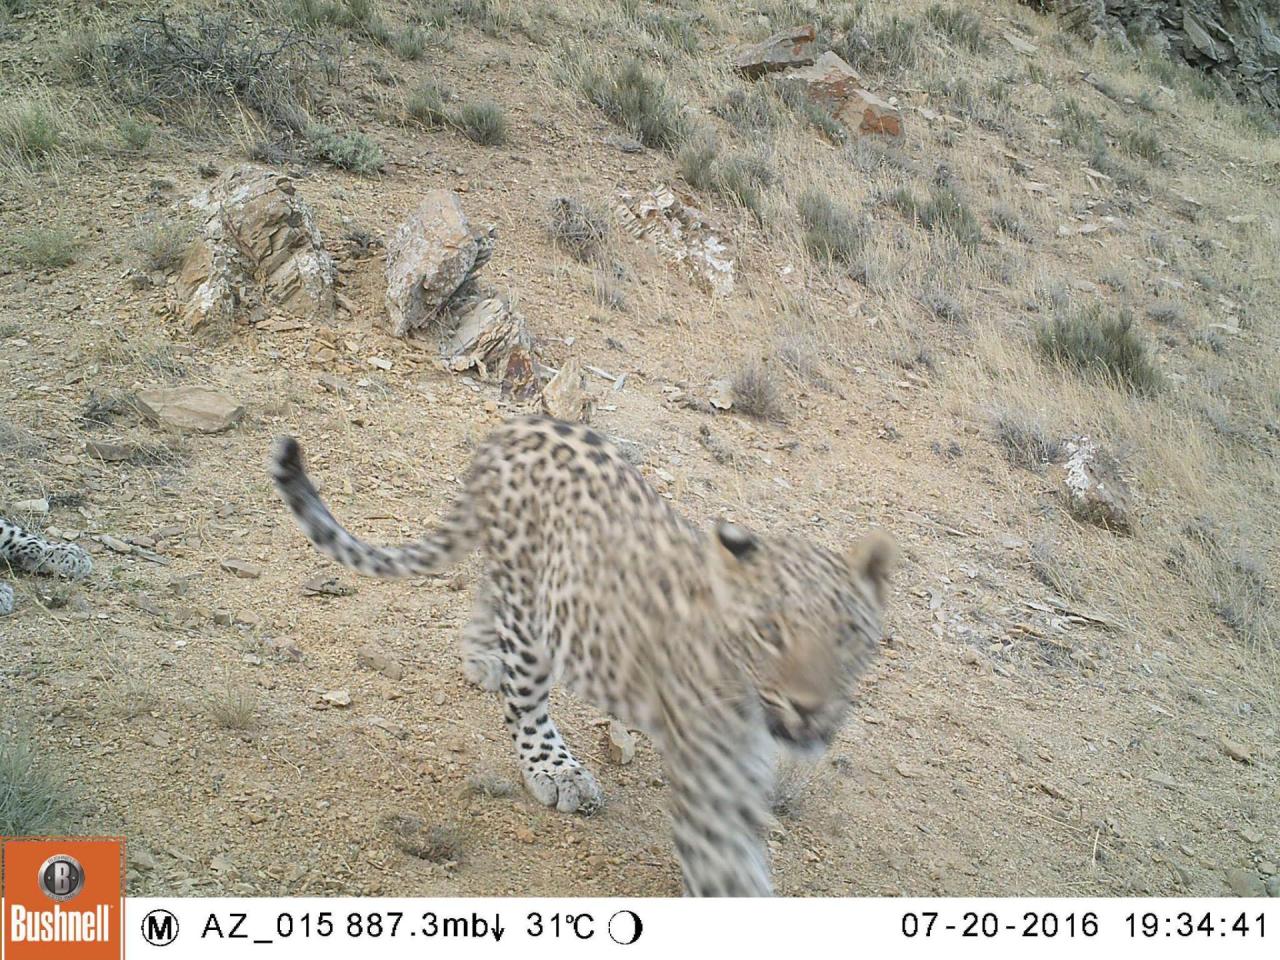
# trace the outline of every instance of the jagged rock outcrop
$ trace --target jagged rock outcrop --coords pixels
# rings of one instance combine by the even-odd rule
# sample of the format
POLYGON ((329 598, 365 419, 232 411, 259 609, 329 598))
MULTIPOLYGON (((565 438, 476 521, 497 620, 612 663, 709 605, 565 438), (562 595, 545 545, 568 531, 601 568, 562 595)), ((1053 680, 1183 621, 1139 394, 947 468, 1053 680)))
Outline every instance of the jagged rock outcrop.
POLYGON ((1272 0, 1023 0, 1029 7, 1059 15, 1065 27, 1088 37, 1106 36, 1122 42, 1142 42, 1223 79, 1238 95, 1263 102, 1273 109, 1280 110, 1280 7, 1272 0))
POLYGON ((243 318, 252 308, 266 304, 290 314, 323 321, 333 316, 335 267, 325 249, 309 206, 300 198, 295 181, 282 173, 246 165, 229 170, 190 203, 204 217, 196 239, 184 257, 176 282, 177 310, 187 327, 193 331, 243 318))

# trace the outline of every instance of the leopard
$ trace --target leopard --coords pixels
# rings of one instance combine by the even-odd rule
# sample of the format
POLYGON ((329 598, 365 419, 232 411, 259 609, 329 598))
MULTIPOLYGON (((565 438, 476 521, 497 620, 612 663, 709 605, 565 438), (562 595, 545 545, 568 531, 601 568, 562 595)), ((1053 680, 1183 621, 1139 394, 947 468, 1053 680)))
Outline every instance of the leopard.
MULTIPOLYGON (((0 515, 0 567, 7 566, 14 570, 38 574, 55 575, 68 579, 79 580, 89 575, 93 568, 92 558, 83 548, 75 544, 51 541, 0 515)), ((0 582, 0 616, 8 616, 15 608, 14 590, 12 584, 0 582)))
POLYGON ((774 894, 766 842, 772 790, 778 756, 820 757, 845 723, 862 676, 879 650, 896 546, 887 532, 872 528, 843 550, 831 550, 789 533, 769 537, 723 517, 703 527, 690 522, 653 488, 613 441, 591 427, 535 415, 507 420, 478 445, 461 487, 438 524, 420 539, 400 546, 374 546, 349 533, 331 514, 305 471, 299 441, 287 436, 276 439, 269 464, 275 487, 303 533, 318 552, 361 574, 388 579, 440 576, 478 547, 485 558, 470 620, 461 633, 462 672, 475 686, 498 695, 524 783, 536 801, 563 812, 593 813, 604 799, 597 780, 572 752, 551 716, 548 695, 556 682, 647 736, 661 757, 672 837, 687 896, 766 896, 774 894))

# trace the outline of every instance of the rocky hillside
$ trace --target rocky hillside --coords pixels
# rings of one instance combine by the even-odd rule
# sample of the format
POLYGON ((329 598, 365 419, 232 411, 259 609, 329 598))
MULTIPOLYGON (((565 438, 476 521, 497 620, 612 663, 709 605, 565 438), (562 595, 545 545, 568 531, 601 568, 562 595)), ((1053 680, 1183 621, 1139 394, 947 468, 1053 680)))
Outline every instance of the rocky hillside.
POLYGON ((567 739, 600 776, 609 804, 591 819, 545 811, 520 790, 496 703, 461 680, 455 650, 477 564, 448 579, 405 584, 357 582, 313 554, 275 501, 263 465, 273 435, 299 434, 337 515, 371 539, 413 538, 440 515, 483 432, 522 409, 586 419, 616 439, 658 491, 698 523, 721 517, 838 546, 875 524, 904 549, 882 655, 849 728, 818 767, 786 771, 769 840, 781 891, 790 894, 1213 894, 1279 892, 1277 548, 1278 543, 1280 148, 1275 114, 1136 30, 1119 39, 1012 0, 968 4, 539 0, 243 0, 85 4, 2 0, 0 25, 0 513, 90 550, 97 570, 77 584, 18 576, 16 612, 0 624, 0 779, 26 785, 10 822, 130 837, 132 892, 509 894, 675 894, 680 885, 663 818, 664 780, 650 744, 566 696, 558 706, 567 739))

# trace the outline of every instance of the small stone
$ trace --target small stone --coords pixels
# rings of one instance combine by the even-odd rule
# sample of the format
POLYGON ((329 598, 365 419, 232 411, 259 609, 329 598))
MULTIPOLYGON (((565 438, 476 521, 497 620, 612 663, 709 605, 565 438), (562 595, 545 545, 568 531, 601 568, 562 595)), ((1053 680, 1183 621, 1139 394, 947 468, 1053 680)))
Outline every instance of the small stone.
POLYGON ((167 734, 157 731, 149 736, 146 741, 151 746, 162 749, 170 746, 171 741, 167 734))
POLYGON ((634 758, 636 747, 635 738, 625 726, 616 720, 610 720, 607 732, 607 746, 609 758, 612 763, 620 765, 628 765, 634 758))
POLYGON ((230 428, 244 416, 245 408, 215 388, 195 385, 160 388, 140 391, 135 398, 141 413, 154 422, 181 430, 205 433, 217 433, 230 428))
POLYGON ((733 405, 733 390, 732 381, 725 379, 721 379, 711 382, 708 400, 713 408, 721 410, 730 410, 733 405))
POLYGON ((1237 868, 1233 868, 1226 871, 1226 882, 1232 893, 1239 897, 1259 897, 1267 895, 1266 885, 1255 871, 1237 868))
POLYGON ((1064 800, 1069 799, 1066 791, 1059 785, 1047 780, 1042 780, 1037 783, 1037 787, 1043 792, 1056 799, 1064 800))
POLYGON ((267 819, 265 815, 257 811, 248 811, 246 815, 250 824, 257 825, 264 823, 267 819))
POLYGON ((138 449, 135 445, 127 443, 120 443, 86 440, 85 450, 91 457, 108 462, 127 462, 137 455, 138 449))
POLYGON ((814 63, 814 47, 816 40, 816 28, 814 24, 810 24, 777 33, 763 41, 744 50, 735 58, 734 67, 743 77, 754 80, 768 73, 795 67, 807 66, 814 63))
POLYGON ((212 617, 215 624, 222 626, 228 626, 232 624, 233 620, 233 615, 231 611, 223 609, 221 610, 215 610, 212 617))
POLYGON ((262 617, 255 611, 246 609, 238 611, 234 614, 233 621, 236 624, 255 628, 261 625, 262 621, 262 617))
POLYGON ((257 579, 262 575, 263 569, 260 565, 236 558, 226 558, 221 561, 220 565, 223 570, 243 579, 257 579))
POLYGON ((1280 875, 1269 877, 1265 885, 1265 892, 1268 897, 1280 897, 1280 875))
POLYGON ((1246 746, 1228 738, 1223 737, 1221 741, 1221 747, 1224 753, 1232 759, 1242 763, 1249 764, 1253 762, 1252 751, 1246 746))
POLYGON ((44 515, 49 513, 50 507, 48 500, 44 498, 14 502, 12 505, 13 510, 18 513, 35 514, 44 515))
POLYGON ((391 656, 373 645, 367 645, 359 649, 356 656, 358 665, 381 674, 392 680, 401 680, 404 676, 404 669, 401 663, 391 656))
POLYGON ((157 863, 153 854, 146 847, 128 845, 126 849, 127 859, 130 866, 142 872, 150 872, 156 869, 157 863))
POLYGON ((893 768, 903 777, 907 779, 916 779, 925 776, 927 771, 921 766, 904 761, 896 761, 893 768))
POLYGON ((517 839, 521 842, 527 844, 533 844, 536 839, 535 832, 525 825, 518 825, 514 832, 517 839))
POLYGON ((274 655, 286 660, 298 661, 302 660, 304 655, 300 647, 289 638, 268 638, 265 642, 268 650, 274 655))
POLYGON ((344 708, 350 706, 352 702, 352 698, 350 692, 345 689, 336 689, 325 692, 321 694, 321 700, 328 705, 340 708, 344 708))

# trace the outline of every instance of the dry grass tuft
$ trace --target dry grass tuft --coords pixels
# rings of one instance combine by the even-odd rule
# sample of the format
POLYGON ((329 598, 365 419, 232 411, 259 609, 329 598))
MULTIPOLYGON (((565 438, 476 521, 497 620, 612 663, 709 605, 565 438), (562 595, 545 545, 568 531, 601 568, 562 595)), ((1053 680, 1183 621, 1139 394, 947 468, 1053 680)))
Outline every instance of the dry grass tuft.
POLYGON ((258 700, 256 692, 250 688, 233 684, 228 680, 220 688, 212 692, 209 698, 208 707, 211 716, 221 726, 227 729, 241 731, 251 729, 257 722, 258 700))
POLYGON ((1150 359, 1148 346, 1133 327, 1133 318, 1124 310, 1115 316, 1104 315, 1102 305, 1094 303, 1082 311, 1065 315, 1060 314, 1037 330, 1037 345, 1045 357, 1063 366, 1087 375, 1101 376, 1142 395, 1154 393, 1161 385, 1163 378, 1150 359))
POLYGON ((420 818, 406 814, 393 814, 384 818, 383 825, 390 833, 394 844, 401 852, 421 860, 439 864, 456 864, 461 860, 468 842, 466 832, 456 826, 434 825, 428 829, 420 818))
POLYGON ((604 212, 574 197, 561 196, 551 202, 548 224, 548 230, 554 244, 580 262, 588 262, 600 256, 609 234, 609 222, 604 212))
POLYGON ((595 65, 587 67, 580 80, 583 93, 615 123, 625 128, 634 137, 647 146, 675 151, 688 135, 688 125, 682 106, 668 91, 664 79, 648 71, 638 59, 631 59, 610 71, 595 65))
POLYGON ((65 829, 68 813, 66 803, 67 783, 52 774, 48 757, 39 757, 35 748, 28 740, 11 733, 0 733, 0 836, 16 837, 58 833, 65 829))
POLYGON ((741 367, 731 378, 732 396, 734 409, 748 416, 763 420, 782 420, 781 392, 773 372, 764 364, 753 361, 741 367))

